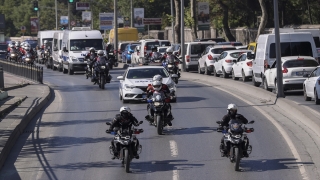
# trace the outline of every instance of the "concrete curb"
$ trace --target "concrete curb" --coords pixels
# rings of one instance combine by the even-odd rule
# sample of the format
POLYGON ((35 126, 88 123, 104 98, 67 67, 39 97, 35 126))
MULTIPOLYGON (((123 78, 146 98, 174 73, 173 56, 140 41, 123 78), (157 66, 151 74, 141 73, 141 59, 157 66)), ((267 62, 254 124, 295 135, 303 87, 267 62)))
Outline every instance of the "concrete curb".
POLYGON ((2 90, 7 91, 12 90, 24 87, 28 85, 30 85, 30 83, 22 83, 24 84, 20 84, 13 86, 6 87, 2 90))
POLYGON ((41 97, 37 104, 31 108, 31 110, 26 112, 21 121, 20 121, 15 124, 14 123, 12 124, 16 126, 15 127, 8 138, 8 139, 0 153, 0 169, 2 168, 5 162, 7 157, 10 153, 12 148, 15 144, 20 135, 21 135, 26 127, 33 118, 49 101, 51 97, 51 89, 48 85, 43 96, 44 97, 41 97))
POLYGON ((8 95, 7 91, 0 91, 0 100, 6 99, 8 96, 8 95))
POLYGON ((10 100, 0 107, 0 117, 1 119, 3 115, 10 111, 15 107, 22 103, 27 97, 27 96, 23 97, 16 97, 10 100), (7 104, 9 105, 6 105, 7 104))

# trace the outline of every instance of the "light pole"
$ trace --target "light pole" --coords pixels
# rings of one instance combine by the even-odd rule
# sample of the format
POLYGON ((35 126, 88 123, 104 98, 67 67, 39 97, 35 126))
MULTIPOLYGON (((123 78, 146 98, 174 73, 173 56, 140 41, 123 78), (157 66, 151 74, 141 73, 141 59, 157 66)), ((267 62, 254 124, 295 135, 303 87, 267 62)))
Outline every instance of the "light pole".
POLYGON ((184 41, 185 43, 184 36, 184 0, 181 0, 181 33, 180 31, 181 35, 181 49, 182 63, 183 61, 182 66, 182 72, 186 72, 186 67, 185 56, 185 52, 184 41))
POLYGON ((117 9, 117 1, 119 0, 114 0, 114 49, 116 50, 115 55, 115 56, 118 60, 118 48, 117 50, 118 46, 118 24, 117 9))
POLYGON ((173 2, 174 4, 173 0, 171 0, 171 9, 172 23, 171 22, 172 30, 172 37, 173 41, 172 39, 173 44, 175 44, 175 38, 174 23, 174 9, 173 2))
POLYGON ((279 26, 278 9, 278 0, 274 0, 274 18, 275 34, 276 52, 276 56, 277 74, 277 87, 276 87, 278 91, 277 96, 278 97, 283 97, 284 99, 283 84, 283 76, 282 71, 281 54, 280 39, 279 30, 279 26))
POLYGON ((130 17, 131 21, 131 27, 133 27, 133 0, 130 0, 131 14, 131 19, 130 17))
POLYGON ((58 24, 57 11, 57 0, 55 0, 55 11, 56 25, 56 30, 58 30, 58 24))

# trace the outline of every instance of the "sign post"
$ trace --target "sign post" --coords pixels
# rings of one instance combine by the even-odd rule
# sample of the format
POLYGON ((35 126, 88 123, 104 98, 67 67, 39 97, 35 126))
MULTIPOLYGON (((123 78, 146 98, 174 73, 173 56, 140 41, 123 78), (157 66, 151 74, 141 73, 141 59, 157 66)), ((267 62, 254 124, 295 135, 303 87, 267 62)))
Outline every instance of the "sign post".
POLYGON ((148 25, 148 38, 150 38, 149 31, 149 25, 161 25, 162 23, 162 18, 143 18, 143 23, 144 25, 148 25))
POLYGON ((99 29, 102 30, 111 30, 113 27, 113 23, 114 13, 99 13, 99 18, 100 22, 99 29))

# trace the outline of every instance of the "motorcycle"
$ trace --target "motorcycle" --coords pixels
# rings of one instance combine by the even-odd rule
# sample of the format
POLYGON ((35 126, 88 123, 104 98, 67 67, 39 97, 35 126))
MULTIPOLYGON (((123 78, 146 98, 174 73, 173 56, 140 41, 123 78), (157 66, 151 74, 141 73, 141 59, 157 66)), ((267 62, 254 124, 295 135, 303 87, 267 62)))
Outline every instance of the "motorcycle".
POLYGON ((168 124, 171 120, 168 116, 170 113, 169 107, 170 109, 170 107, 168 103, 171 101, 169 98, 165 98, 165 94, 157 91, 156 90, 153 94, 152 98, 147 99, 148 105, 147 110, 148 108, 149 118, 150 116, 150 110, 153 110, 154 112, 154 118, 152 123, 152 120, 146 118, 146 120, 150 122, 150 124, 155 126, 157 129, 157 131, 158 135, 162 135, 163 131, 163 128, 168 125, 168 124))
MULTIPOLYGON (((247 134, 253 132, 254 132, 254 128, 248 128, 239 121, 235 119, 231 119, 229 123, 229 128, 225 127, 221 128, 221 121, 217 121, 218 125, 219 124, 220 128, 219 128, 223 134, 224 138, 224 145, 220 145, 220 151, 223 155, 224 151, 226 145, 228 152, 226 157, 229 158, 231 163, 235 163, 234 167, 235 171, 239 171, 239 166, 241 158, 243 158, 243 151, 247 151, 248 154, 251 154, 252 150, 252 146, 248 145, 248 141, 247 134), (245 145, 245 147, 243 147, 243 142, 245 145)), ((247 124, 253 124, 254 122, 255 121, 251 121, 247 124)))
MULTIPOLYGON (((85 69, 85 71, 86 79, 90 78, 88 77, 92 78, 92 70, 93 64, 92 64, 94 60, 96 57, 96 56, 92 54, 91 53, 89 58, 86 58, 87 65, 85 69)), ((83 56, 87 56, 85 53, 83 56)))
POLYGON ((52 63, 51 62, 52 56, 51 58, 51 53, 50 48, 48 48, 44 50, 44 63, 48 69, 50 68, 52 63))
POLYGON ((171 76, 173 81, 177 84, 178 84, 178 80, 180 77, 179 61, 177 61, 171 57, 170 57, 163 62, 163 65, 172 76, 171 76))
MULTIPOLYGON (((120 128, 118 129, 114 128, 114 131, 109 134, 115 135, 114 138, 114 143, 116 146, 115 148, 117 149, 118 155, 114 157, 120 160, 125 169, 125 170, 128 174, 130 171, 130 163, 134 157, 132 147, 136 148, 137 152, 137 154, 140 154, 142 150, 142 146, 141 145, 137 145, 137 141, 136 134, 139 134, 143 132, 143 129, 136 129, 131 126, 131 128, 120 128)), ((110 153, 112 155, 114 155, 114 150, 112 146, 109 147, 110 153)), ((144 122, 140 120, 139 125, 143 123, 144 122)), ((105 124, 110 125, 112 124, 108 122, 105 124)), ((106 132, 108 133, 108 129, 106 132)))
POLYGON ((17 50, 13 48, 11 48, 9 54, 8 52, 8 57, 6 58, 10 61, 13 61, 18 62, 19 57, 19 53, 18 50, 17 50))
POLYGON ((98 83, 100 89, 105 89, 105 85, 106 83, 110 83, 112 77, 111 76, 109 73, 109 68, 108 63, 105 59, 105 57, 98 57, 98 59, 95 65, 95 71, 97 71, 96 75, 97 75, 96 79, 96 83, 98 83))
POLYGON ((27 52, 25 56, 22 57, 22 61, 25 63, 33 65, 35 60, 35 59, 31 52, 27 52))
POLYGON ((118 63, 115 58, 114 52, 112 51, 111 50, 108 54, 109 65, 109 69, 113 69, 113 67, 118 67, 118 63))

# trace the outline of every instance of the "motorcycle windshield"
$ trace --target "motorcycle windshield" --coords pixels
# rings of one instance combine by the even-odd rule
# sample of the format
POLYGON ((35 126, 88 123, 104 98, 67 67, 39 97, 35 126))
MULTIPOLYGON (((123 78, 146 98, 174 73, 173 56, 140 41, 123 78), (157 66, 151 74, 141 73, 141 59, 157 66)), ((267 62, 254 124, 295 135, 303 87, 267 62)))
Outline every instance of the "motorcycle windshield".
POLYGON ((105 57, 99 57, 97 63, 98 61, 100 65, 106 65, 107 61, 105 57))
POLYGON ((169 64, 173 64, 175 62, 175 58, 173 56, 169 56, 167 57, 167 61, 169 64))
POLYGON ((243 133, 242 122, 236 119, 231 119, 233 120, 230 120, 229 124, 229 128, 232 133, 235 134, 241 134, 243 133))
POLYGON ((156 52, 155 51, 152 55, 152 58, 155 59, 160 59, 161 58, 161 54, 156 52))
POLYGON ((156 102, 162 102, 165 97, 164 93, 162 92, 155 91, 153 94, 153 101, 156 102))

